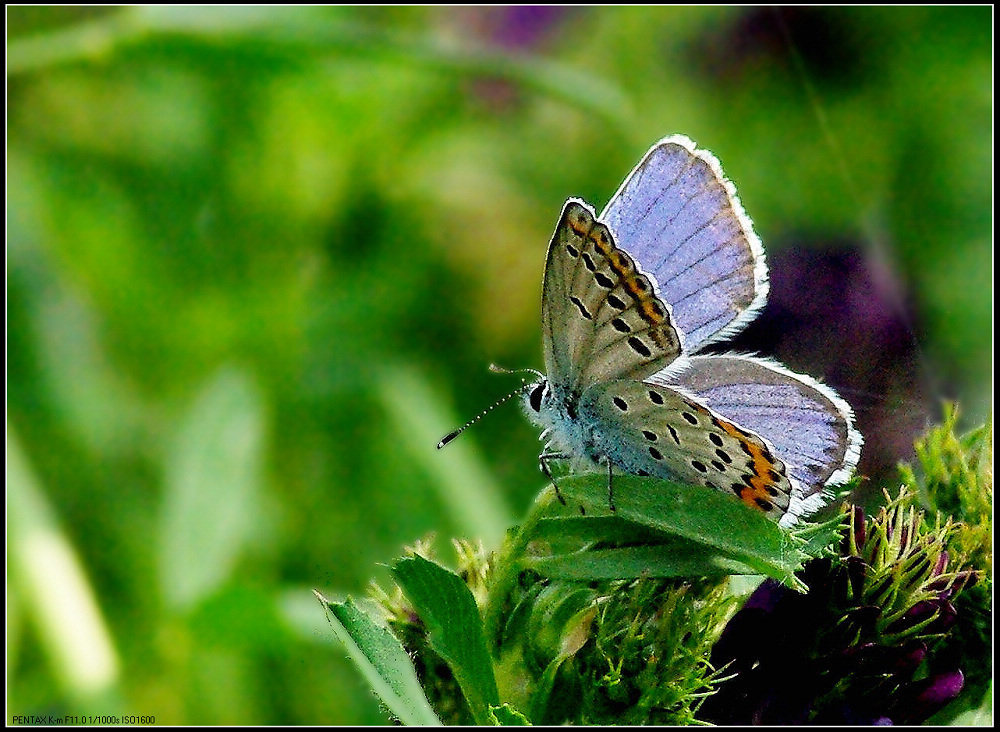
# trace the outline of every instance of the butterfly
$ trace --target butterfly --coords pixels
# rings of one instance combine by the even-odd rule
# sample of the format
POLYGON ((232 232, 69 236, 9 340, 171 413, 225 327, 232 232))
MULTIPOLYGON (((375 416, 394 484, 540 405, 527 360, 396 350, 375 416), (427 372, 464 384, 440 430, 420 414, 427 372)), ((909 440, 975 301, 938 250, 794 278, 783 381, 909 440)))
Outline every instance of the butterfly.
POLYGON ((539 465, 549 478, 553 460, 569 460, 575 468, 608 470, 609 504, 613 511, 612 476, 614 470, 704 486, 728 493, 786 527, 830 501, 829 486, 845 481, 858 463, 862 441, 849 405, 826 385, 765 358, 750 355, 707 353, 705 347, 733 336, 755 318, 767 301, 768 277, 762 244, 717 159, 683 135, 672 135, 655 144, 640 161, 599 216, 582 200, 571 198, 565 204, 548 248, 542 287, 542 321, 545 374, 520 390, 526 413, 543 431, 539 465))

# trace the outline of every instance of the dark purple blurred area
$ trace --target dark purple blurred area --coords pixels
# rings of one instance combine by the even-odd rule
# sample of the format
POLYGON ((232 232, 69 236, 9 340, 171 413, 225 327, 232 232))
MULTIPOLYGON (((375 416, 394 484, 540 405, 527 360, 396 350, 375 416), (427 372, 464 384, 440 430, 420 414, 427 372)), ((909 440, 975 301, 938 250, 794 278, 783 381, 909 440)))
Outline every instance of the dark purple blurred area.
POLYGON ((481 8, 488 23, 488 38, 497 45, 510 49, 530 49, 543 43, 549 35, 574 9, 562 6, 514 6, 507 7, 481 8))
POLYGON ((877 484, 881 478, 889 478, 898 461, 913 458, 913 441, 924 431, 932 416, 931 391, 914 334, 914 325, 899 284, 885 266, 851 242, 815 242, 809 248, 781 249, 768 257, 771 287, 768 303, 761 315, 733 340, 712 348, 718 351, 754 352, 774 357, 796 371, 807 373, 834 388, 854 408, 858 426, 864 436, 859 472, 877 484))
MULTIPOLYGON (((492 47, 514 52, 542 53, 547 42, 552 39, 578 9, 565 6, 497 6, 493 7, 469 7, 460 9, 456 14, 460 21, 463 32, 475 37, 488 48, 492 47)), ((517 85, 502 79, 479 78, 472 83, 472 94, 496 109, 503 109, 519 100, 522 92, 517 85)))
POLYGON ((761 7, 746 9, 732 18, 729 23, 719 25, 705 32, 688 50, 689 66, 718 83, 737 83, 764 68, 774 69, 799 64, 809 77, 828 85, 852 85, 864 73, 872 73, 863 66, 872 62, 872 54, 863 52, 871 47, 857 32, 858 25, 838 9, 815 7, 761 7))

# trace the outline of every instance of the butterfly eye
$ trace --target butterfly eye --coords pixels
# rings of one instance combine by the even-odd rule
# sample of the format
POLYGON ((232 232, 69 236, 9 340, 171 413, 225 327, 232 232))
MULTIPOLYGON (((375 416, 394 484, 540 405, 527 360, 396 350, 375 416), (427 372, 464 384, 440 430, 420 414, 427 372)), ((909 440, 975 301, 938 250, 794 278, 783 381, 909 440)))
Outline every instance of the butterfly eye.
POLYGON ((529 403, 532 409, 536 412, 541 412, 541 403, 547 386, 545 382, 540 382, 531 392, 529 398, 529 403))

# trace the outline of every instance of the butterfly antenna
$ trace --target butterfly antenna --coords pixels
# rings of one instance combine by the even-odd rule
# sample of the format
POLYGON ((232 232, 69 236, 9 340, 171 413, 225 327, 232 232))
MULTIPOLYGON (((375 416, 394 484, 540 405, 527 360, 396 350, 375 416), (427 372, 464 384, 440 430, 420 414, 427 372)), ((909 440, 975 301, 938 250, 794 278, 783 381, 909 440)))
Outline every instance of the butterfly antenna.
POLYGON ((467 429, 479 421, 489 413, 515 396, 519 395, 528 389, 534 386, 534 383, 525 383, 517 389, 501 398, 462 426, 446 435, 437 445, 437 449, 441 449, 467 429))
POLYGON ((537 370, 529 368, 525 368, 513 370, 502 367, 491 363, 489 369, 492 373, 509 374, 530 373, 536 376, 540 379, 544 379, 546 376, 537 370))

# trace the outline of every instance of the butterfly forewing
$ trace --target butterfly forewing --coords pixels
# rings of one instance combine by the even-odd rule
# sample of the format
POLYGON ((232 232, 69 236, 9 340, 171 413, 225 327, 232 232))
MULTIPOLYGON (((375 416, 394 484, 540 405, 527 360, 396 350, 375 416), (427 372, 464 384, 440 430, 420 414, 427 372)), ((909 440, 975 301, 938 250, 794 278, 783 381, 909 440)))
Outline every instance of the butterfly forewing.
POLYGON ((691 352, 708 343, 735 333, 749 322, 763 306, 767 295, 767 275, 762 246, 736 195, 734 186, 723 176, 719 163, 708 151, 698 150, 688 138, 675 134, 654 146, 627 178, 599 218, 613 230, 619 246, 628 251, 657 282, 660 296, 671 306, 676 327, 684 333, 686 351, 691 352))
POLYGON ((578 350, 578 344, 592 327, 592 323, 570 298, 573 290, 578 268, 583 266, 581 255, 586 245, 589 228, 586 210, 570 201, 565 206, 549 245, 544 272, 542 295, 542 313, 543 347, 547 378, 554 383, 568 383, 576 362, 574 355, 578 350))
POLYGON ((680 354, 680 336, 673 326, 669 309, 657 295, 654 283, 642 273, 628 253, 617 247, 608 227, 595 220, 592 210, 580 201, 571 200, 566 204, 549 248, 543 292, 543 328, 548 376, 553 383, 576 393, 594 383, 622 377, 641 378, 665 367, 680 354))
POLYGON ((581 398, 580 417, 595 424, 595 449, 627 472, 707 486, 735 496, 778 522, 787 513, 795 487, 787 476, 785 465, 761 437, 718 414, 697 400, 663 384, 621 379, 595 385, 586 391, 581 398))

